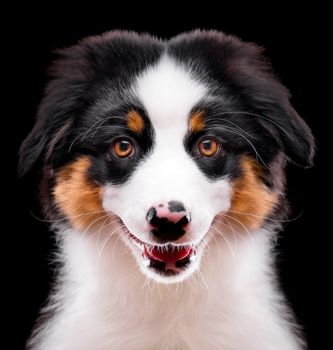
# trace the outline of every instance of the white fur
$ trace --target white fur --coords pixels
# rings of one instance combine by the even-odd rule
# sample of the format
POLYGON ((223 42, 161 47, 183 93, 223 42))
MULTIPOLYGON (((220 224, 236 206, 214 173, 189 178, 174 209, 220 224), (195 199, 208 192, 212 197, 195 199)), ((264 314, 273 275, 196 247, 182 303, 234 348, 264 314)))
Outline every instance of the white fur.
MULTIPOLYGON (((301 348, 286 321, 287 313, 281 302, 271 277, 269 233, 264 231, 253 232, 251 238, 232 240, 233 254, 221 236, 217 236, 202 259, 201 268, 185 281, 178 284, 165 285, 152 282, 139 271, 135 260, 117 234, 110 237, 101 254, 96 237, 69 230, 63 233, 63 256, 65 263, 61 287, 54 300, 62 305, 55 317, 39 334, 34 340, 35 349, 60 350, 124 350, 188 349, 195 350, 209 349, 266 350, 293 350, 301 348)), ((106 237, 103 232, 99 237, 102 242, 106 237)))
MULTIPOLYGON (((154 128, 156 141, 153 152, 140 166, 126 185, 121 187, 109 186, 105 189, 103 197, 103 205, 105 209, 118 215, 123 221, 131 233, 144 242, 155 243, 151 236, 148 223, 145 218, 149 208, 158 203, 174 200, 183 202, 190 212, 192 218, 190 228, 186 235, 180 238, 176 243, 183 243, 198 244, 206 234, 214 218, 219 212, 228 210, 230 203, 230 186, 228 180, 224 179, 214 182, 208 180, 189 156, 184 148, 184 137, 188 129, 188 124, 191 110, 205 95, 207 90, 202 84, 198 83, 184 67, 178 66, 168 57, 164 56, 159 63, 139 76, 133 90, 145 107, 154 128)), ((146 268, 145 263, 142 259, 142 250, 130 244, 137 259, 142 271, 159 282, 164 282, 160 276, 146 268)), ((193 261, 192 266, 179 276, 167 279, 167 283, 177 282, 198 268, 203 247, 197 248, 196 261, 193 261)))
POLYGON ((176 243, 199 244, 197 258, 188 271, 174 280, 153 275, 144 264, 140 250, 130 243, 125 230, 117 224, 105 223, 104 228, 96 232, 77 232, 71 229, 60 233, 63 267, 58 288, 49 307, 56 309, 55 316, 31 340, 34 350, 188 350, 218 349, 229 350, 294 350, 302 348, 292 329, 287 310, 272 278, 271 257, 271 233, 264 230, 249 233, 233 232, 217 219, 211 226, 218 213, 227 211, 230 206, 231 189, 227 178, 214 182, 208 180, 201 172, 185 151, 183 141, 187 128, 189 114, 194 105, 207 93, 206 88, 195 80, 187 70, 165 57, 155 67, 151 68, 138 78, 133 90, 144 105, 152 122, 156 135, 156 142, 152 154, 142 162, 125 186, 106 186, 103 195, 103 205, 106 210, 120 217, 131 232, 145 242, 153 242, 145 219, 147 210, 156 203, 172 200, 180 200, 190 209, 192 219, 190 231, 176 243))

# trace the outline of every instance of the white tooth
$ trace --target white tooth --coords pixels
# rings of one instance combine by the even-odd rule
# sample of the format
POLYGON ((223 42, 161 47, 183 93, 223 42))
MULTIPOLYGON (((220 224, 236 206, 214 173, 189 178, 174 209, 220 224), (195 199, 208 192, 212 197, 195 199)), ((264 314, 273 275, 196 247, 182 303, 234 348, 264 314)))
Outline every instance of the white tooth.
POLYGON ((191 254, 190 259, 191 262, 195 261, 197 257, 196 254, 191 254))

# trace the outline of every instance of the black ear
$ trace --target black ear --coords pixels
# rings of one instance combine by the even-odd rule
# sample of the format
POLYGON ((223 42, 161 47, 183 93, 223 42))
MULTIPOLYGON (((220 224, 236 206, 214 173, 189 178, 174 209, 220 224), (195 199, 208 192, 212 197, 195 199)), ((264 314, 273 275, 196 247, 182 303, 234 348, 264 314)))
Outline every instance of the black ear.
POLYGON ((48 84, 47 92, 39 107, 36 122, 31 132, 23 142, 19 151, 18 176, 23 177, 37 165, 50 161, 54 157, 55 149, 60 154, 61 145, 66 137, 70 135, 70 128, 74 119, 74 110, 77 106, 70 97, 70 93, 67 93, 68 84, 61 79, 56 79, 48 84))
POLYGON ((18 174, 19 177, 23 177, 29 172, 41 161, 46 161, 50 160, 53 153, 58 145, 66 136, 72 124, 72 119, 65 120, 64 118, 60 118, 52 120, 52 116, 42 116, 37 119, 34 127, 22 144, 19 151, 18 174))
POLYGON ((47 138, 46 131, 44 127, 44 122, 38 119, 33 129, 27 137, 23 142, 21 146, 19 151, 18 174, 19 177, 23 177, 25 175, 30 171, 40 158, 44 150, 47 143, 47 138))
POLYGON ((18 176, 22 177, 32 170, 35 165, 49 160, 54 156, 55 150, 60 156, 61 150, 61 145, 64 144, 64 139, 70 137, 71 128, 76 116, 82 112, 85 102, 82 98, 86 87, 88 71, 87 67, 87 63, 80 46, 75 46, 57 51, 59 58, 51 67, 50 72, 51 80, 46 89, 45 95, 39 107, 35 125, 30 133, 22 144, 19 153, 18 176))
POLYGON ((315 141, 310 129, 304 121, 298 114, 291 105, 290 100, 291 95, 286 87, 281 83, 272 70, 270 63, 263 54, 263 49, 252 43, 242 43, 234 38, 231 40, 234 50, 231 58, 226 63, 226 69, 229 76, 241 94, 246 105, 253 113, 253 117, 257 116, 259 122, 268 129, 279 145, 281 149, 291 161, 298 165, 305 167, 312 166, 315 149, 315 141))
POLYGON ((313 165, 313 161, 315 150, 315 140, 309 127, 290 104, 290 95, 287 89, 275 78, 270 74, 264 85, 266 86, 265 90, 256 93, 252 99, 252 104, 255 109, 259 122, 268 129, 286 156, 295 164, 304 167, 309 167, 313 165))
POLYGON ((310 167, 313 165, 313 161, 315 150, 315 141, 312 133, 310 129, 303 119, 298 114, 288 101, 287 105, 283 108, 279 110, 279 117, 272 120, 272 121, 276 122, 276 129, 279 135, 279 140, 285 153, 291 161, 297 165, 304 167, 310 167))

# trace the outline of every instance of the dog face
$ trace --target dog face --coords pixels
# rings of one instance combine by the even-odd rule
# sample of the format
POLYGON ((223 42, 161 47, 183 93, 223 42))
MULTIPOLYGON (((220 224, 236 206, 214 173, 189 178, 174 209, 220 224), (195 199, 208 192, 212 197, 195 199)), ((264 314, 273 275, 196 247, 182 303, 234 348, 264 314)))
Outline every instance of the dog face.
POLYGON ((43 169, 43 202, 51 218, 60 217, 67 219, 68 225, 79 231, 100 230, 105 223, 105 217, 110 219, 111 234, 119 235, 129 247, 143 272, 157 281, 167 283, 183 280, 199 267, 204 248, 215 235, 222 233, 213 224, 218 222, 237 230, 250 232, 258 229, 267 223, 267 219, 281 215, 283 192, 283 171, 285 160, 290 159, 303 166, 311 165, 313 153, 313 138, 309 129, 290 105, 288 92, 273 75, 259 48, 218 32, 196 32, 181 35, 165 42, 146 35, 123 32, 113 32, 83 40, 77 45, 60 52, 61 57, 55 64, 52 71, 53 76, 40 107, 36 125, 20 149, 20 171, 22 176, 36 166, 43 169))

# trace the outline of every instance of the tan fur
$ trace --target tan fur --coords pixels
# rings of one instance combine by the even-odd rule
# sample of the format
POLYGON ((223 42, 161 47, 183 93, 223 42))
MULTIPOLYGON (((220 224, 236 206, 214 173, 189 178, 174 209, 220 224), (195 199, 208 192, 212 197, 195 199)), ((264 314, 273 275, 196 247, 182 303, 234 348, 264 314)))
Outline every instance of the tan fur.
POLYGON ((230 210, 227 214, 236 220, 228 220, 235 225, 245 226, 248 229, 254 230, 259 228, 265 219, 272 211, 277 202, 278 198, 277 193, 271 191, 264 185, 260 179, 261 169, 259 165, 253 160, 248 157, 243 157, 241 163, 243 174, 233 182, 233 196, 230 210))
POLYGON ((204 116, 204 112, 202 111, 197 111, 199 112, 195 112, 190 118, 189 125, 190 130, 193 132, 199 132, 203 130, 205 126, 204 116))
POLYGON ((74 162, 64 167, 57 173, 56 180, 56 184, 53 192, 56 203, 61 212, 65 214, 74 228, 81 230, 85 230, 90 225, 92 227, 95 221, 98 225, 102 223, 101 217, 106 215, 102 207, 100 191, 101 191, 100 187, 88 180, 87 173, 91 164, 89 157, 81 157, 74 162))
POLYGON ((129 128, 129 129, 138 134, 142 132, 145 126, 144 121, 141 115, 136 111, 132 110, 133 111, 128 112, 128 117, 127 124, 129 128))

